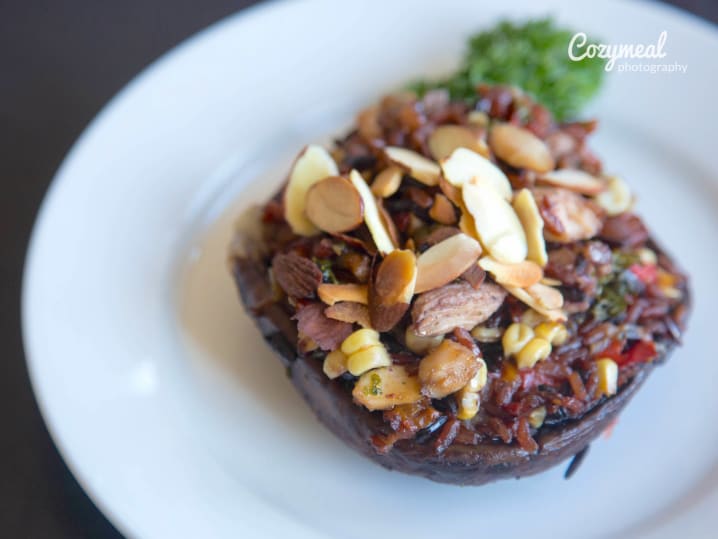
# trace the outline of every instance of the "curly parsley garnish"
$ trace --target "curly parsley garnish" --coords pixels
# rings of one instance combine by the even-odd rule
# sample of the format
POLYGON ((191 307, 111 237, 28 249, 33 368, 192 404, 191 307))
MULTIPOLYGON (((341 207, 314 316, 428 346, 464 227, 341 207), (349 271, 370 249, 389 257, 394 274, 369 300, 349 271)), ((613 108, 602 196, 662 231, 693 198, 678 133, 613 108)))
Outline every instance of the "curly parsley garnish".
POLYGON ((493 28, 470 37, 468 50, 458 72, 446 79, 438 81, 420 81, 411 86, 420 96, 432 89, 441 88, 448 89, 453 99, 462 99, 472 102, 476 100, 476 86, 481 83, 496 84, 508 84, 518 86, 551 110, 557 120, 562 121, 575 116, 580 110, 598 91, 602 83, 605 61, 598 58, 588 58, 574 62, 568 56, 568 44, 574 32, 557 26, 551 18, 545 18, 518 24, 508 21, 502 21, 493 28))

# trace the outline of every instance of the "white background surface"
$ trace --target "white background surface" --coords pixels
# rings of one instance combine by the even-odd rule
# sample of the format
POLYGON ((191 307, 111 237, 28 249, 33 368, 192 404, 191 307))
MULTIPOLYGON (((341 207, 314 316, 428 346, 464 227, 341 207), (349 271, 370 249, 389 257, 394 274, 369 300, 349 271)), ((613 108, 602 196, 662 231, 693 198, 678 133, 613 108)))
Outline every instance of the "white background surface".
POLYGON ((620 2, 591 3, 527 2, 469 2, 365 2, 355 5, 316 1, 269 4, 213 26, 154 65, 111 102, 78 142, 59 172, 38 222, 28 261, 23 302, 25 337, 34 389, 54 438, 83 487, 124 533, 141 537, 323 537, 495 535, 546 537, 674 536, 705 537, 715 535, 718 431, 710 426, 718 410, 711 312, 718 299, 714 235, 718 230, 718 184, 713 170, 717 36, 708 26, 661 6, 620 2), (691 272, 697 302, 685 348, 653 376, 623 416, 610 441, 597 441, 576 477, 566 483, 559 468, 536 477, 477 488, 452 487, 386 471, 354 454, 314 421, 240 307, 224 262, 233 217, 246 205, 266 198, 281 180, 293 155, 305 144, 341 132, 357 108, 416 75, 446 71, 458 60, 467 35, 503 15, 525 16, 530 13, 558 15, 559 20, 611 42, 652 42, 666 29, 668 60, 689 65, 686 75, 614 73, 590 112, 600 117, 602 127, 593 144, 609 170, 624 176, 640 195, 639 207, 656 233, 691 272))

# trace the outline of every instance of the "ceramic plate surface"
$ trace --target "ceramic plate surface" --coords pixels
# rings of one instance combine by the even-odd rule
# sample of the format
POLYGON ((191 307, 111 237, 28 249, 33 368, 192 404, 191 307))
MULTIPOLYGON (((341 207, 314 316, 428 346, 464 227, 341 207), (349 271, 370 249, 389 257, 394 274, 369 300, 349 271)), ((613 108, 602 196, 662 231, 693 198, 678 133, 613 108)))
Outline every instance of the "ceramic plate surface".
POLYGON ((415 539, 442 537, 715 537, 718 496, 718 406, 716 346, 718 183, 715 171, 716 69, 718 33, 709 25, 663 5, 625 2, 441 1, 339 3, 319 0, 269 3, 224 20, 191 39, 154 64, 111 101, 81 137, 58 172, 36 224, 26 268, 23 303, 24 334, 33 386, 53 438, 84 488, 120 530, 133 537, 411 537, 415 539), (348 126, 356 110, 413 77, 449 71, 458 60, 468 35, 504 16, 523 17, 548 13, 609 43, 651 43, 667 30, 666 61, 689 66, 686 73, 612 73, 600 98, 586 112, 602 120, 594 146, 609 170, 626 177, 640 197, 639 209, 662 241, 692 274, 696 303, 685 346, 653 376, 622 416, 611 440, 598 440, 577 476, 564 482, 561 467, 532 478, 475 488, 459 488, 387 471, 352 452, 318 424, 241 308, 224 260, 234 217, 244 208, 269 196, 283 179, 294 155, 308 142, 328 140, 348 126))

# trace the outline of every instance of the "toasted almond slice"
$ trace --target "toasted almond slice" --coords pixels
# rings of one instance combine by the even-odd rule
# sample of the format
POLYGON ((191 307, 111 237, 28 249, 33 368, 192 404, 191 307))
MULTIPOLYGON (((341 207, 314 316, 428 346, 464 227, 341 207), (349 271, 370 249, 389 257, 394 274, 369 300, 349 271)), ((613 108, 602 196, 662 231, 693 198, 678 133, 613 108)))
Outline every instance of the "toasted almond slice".
POLYGON ((335 303, 344 301, 368 304, 368 286, 359 284, 339 284, 323 283, 318 286, 317 292, 320 299, 327 305, 334 305, 335 303))
POLYGON ((457 206, 462 208, 463 204, 460 188, 457 187, 449 182, 442 176, 439 180, 439 186, 442 192, 447 198, 449 200, 457 206))
POLYGON ((369 310, 372 327, 381 332, 389 331, 399 322, 408 308, 414 293, 417 275, 417 267, 416 258, 413 252, 408 250, 394 250, 386 256, 379 266, 370 283, 369 290, 369 310))
POLYGON ((315 234, 318 230, 305 214, 306 195, 310 187, 315 183, 329 176, 335 176, 339 173, 336 163, 328 152, 322 146, 311 145, 306 147, 294 163, 284 194, 284 208, 285 218, 296 234, 307 236, 315 234))
POLYGON ((539 282, 547 286, 558 287, 558 286, 562 286, 563 282, 559 280, 554 278, 546 277, 544 276, 539 282))
POLYGON ((429 210, 428 215, 435 221, 441 224, 448 225, 454 225, 457 221, 456 212, 454 207, 447 197, 442 194, 436 193, 433 204, 429 210))
POLYGON ((482 241, 477 231, 475 222, 468 210, 463 211, 458 223, 460 231, 472 238, 477 239, 477 241, 482 241))
POLYGON ((352 392, 354 400, 369 410, 389 410, 398 405, 415 403, 423 398, 420 391, 421 387, 418 377, 410 375, 404 366, 397 365, 370 370, 361 375, 357 381, 352 392))
POLYGON ((463 198, 466 208, 473 218, 479 238, 482 244, 494 258, 502 262, 515 263, 523 261, 527 254, 527 241, 521 224, 511 205, 493 188, 492 184, 479 178, 475 183, 468 183, 463 186, 463 198))
POLYGON ((550 321, 566 321, 568 316, 560 309, 548 309, 544 307, 531 295, 525 289, 511 286, 505 286, 505 289, 512 295, 550 321))
POLYGON ((606 212, 610 216, 614 216, 625 212, 629 210, 633 204, 633 198, 630 190, 625 181, 618 177, 609 177, 607 184, 607 189, 596 197, 596 201, 606 212))
POLYGON ((384 254, 392 252, 395 247, 389 234, 382 221, 376 201, 371 191, 363 177, 356 170, 352 170, 350 174, 350 180, 356 188, 363 201, 364 209, 364 220, 370 232, 376 246, 379 251, 384 254))
POLYGON ((401 167, 409 173, 415 179, 426 185, 432 186, 437 184, 441 171, 438 164, 419 154, 411 150, 399 147, 386 147, 385 152, 388 159, 393 163, 401 167))
POLYGON ((387 198, 395 194, 401 184, 403 173, 402 169, 396 166, 390 166, 379 173, 375 178, 371 186, 371 189, 374 195, 381 198, 387 198))
POLYGON ((518 263, 510 264, 502 263, 489 256, 479 259, 479 266, 493 275, 495 280, 500 284, 525 288, 538 283, 542 277, 543 273, 540 266, 533 262, 526 260, 518 263))
POLYGON ((386 256, 379 266, 373 285, 374 299, 385 305, 391 305, 397 303, 409 303, 414 293, 417 275, 417 261, 413 252, 406 250, 396 250, 386 256))
POLYGON ((606 182, 596 177, 581 170, 575 169, 559 169, 542 174, 537 177, 537 183, 560 187, 579 193, 591 196, 597 195, 605 190, 607 186, 606 182))
POLYGON ((512 124, 505 123, 494 125, 491 129, 489 135, 489 146, 499 158, 511 165, 518 168, 525 168, 539 172, 548 172, 554 168, 555 163, 549 148, 545 143, 530 131, 512 124))
POLYGON ((489 160, 475 152, 464 148, 458 148, 447 158, 440 163, 445 178, 455 186, 460 187, 467 183, 475 183, 478 179, 482 179, 490 183, 499 194, 506 200, 510 200, 512 195, 511 185, 505 174, 489 160))
POLYGON ((363 221, 363 202, 356 188, 350 181, 342 177, 331 176, 314 183, 307 192, 305 204, 306 204, 305 212, 310 221, 319 229, 331 233, 338 233, 350 231, 358 227, 363 221))
POLYGON ((324 314, 329 318, 340 321, 350 323, 358 323, 364 328, 371 328, 371 325, 368 308, 365 304, 348 301, 342 301, 329 306, 324 310, 324 314))
POLYGON ((382 199, 377 200, 377 207, 382 223, 386 230, 394 246, 396 247, 400 246, 400 237, 395 223, 390 214, 384 206, 383 198, 382 199))
POLYGON ((420 255, 417 260, 417 277, 415 289, 415 294, 440 287, 452 281, 460 276, 476 262, 482 251, 480 244, 474 239, 463 233, 458 233, 434 245, 420 255))
POLYGON ((527 259, 532 261, 543 267, 547 264, 548 260, 543 232, 544 224, 533 196, 530 190, 524 188, 515 195, 513 203, 513 207, 522 225, 526 236, 528 252, 527 259))
POLYGON ((433 157, 438 161, 448 158, 457 148, 465 148, 488 158, 490 154, 488 147, 483 139, 474 131, 468 127, 456 125, 443 125, 436 128, 430 136, 428 140, 429 149, 433 157))
POLYGON ((563 305, 564 299, 560 291, 555 288, 542 284, 538 282, 525 288, 530 296, 534 298, 543 308, 550 310, 560 309, 563 305))

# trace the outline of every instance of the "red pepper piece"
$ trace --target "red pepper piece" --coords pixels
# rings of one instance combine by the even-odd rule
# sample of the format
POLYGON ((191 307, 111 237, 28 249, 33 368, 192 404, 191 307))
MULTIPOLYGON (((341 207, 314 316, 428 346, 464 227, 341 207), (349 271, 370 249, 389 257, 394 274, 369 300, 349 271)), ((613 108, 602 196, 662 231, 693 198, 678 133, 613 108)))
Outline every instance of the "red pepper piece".
POLYGON ((654 264, 632 264, 629 269, 641 282, 647 285, 655 283, 657 279, 657 266, 654 264))
POLYGON ((604 350, 597 354, 597 357, 604 358, 609 358, 613 360, 620 365, 623 358, 623 350, 624 342, 620 340, 614 340, 604 350))
POLYGON ((657 355, 656 345, 651 341, 639 341, 625 353, 622 356, 619 360, 616 360, 619 366, 625 366, 636 363, 644 363, 653 360, 657 355))

